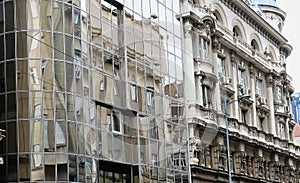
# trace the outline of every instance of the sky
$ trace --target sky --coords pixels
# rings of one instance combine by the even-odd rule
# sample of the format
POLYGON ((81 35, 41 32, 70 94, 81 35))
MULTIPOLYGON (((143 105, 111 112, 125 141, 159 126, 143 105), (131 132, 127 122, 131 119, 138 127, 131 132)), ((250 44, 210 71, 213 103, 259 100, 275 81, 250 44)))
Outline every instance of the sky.
POLYGON ((283 33, 284 37, 288 39, 288 43, 293 46, 293 50, 291 54, 287 59, 287 72, 291 77, 292 75, 293 79, 292 83, 295 89, 295 93, 300 91, 300 62, 296 59, 299 58, 300 60, 300 41, 299 34, 300 36, 298 29, 300 21, 299 22, 300 14, 300 1, 298 0, 277 0, 277 4, 279 8, 286 12, 287 16, 285 22, 282 33, 283 33))

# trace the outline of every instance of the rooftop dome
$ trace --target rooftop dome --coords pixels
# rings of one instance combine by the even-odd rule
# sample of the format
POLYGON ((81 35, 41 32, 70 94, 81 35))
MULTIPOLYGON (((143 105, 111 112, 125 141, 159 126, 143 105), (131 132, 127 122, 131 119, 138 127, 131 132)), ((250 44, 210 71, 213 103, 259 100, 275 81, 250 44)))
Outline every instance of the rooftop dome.
POLYGON ((281 32, 283 27, 286 16, 286 13, 282 10, 279 7, 276 2, 276 0, 244 0, 244 2, 250 6, 254 11, 264 19, 274 28, 278 31, 281 32))

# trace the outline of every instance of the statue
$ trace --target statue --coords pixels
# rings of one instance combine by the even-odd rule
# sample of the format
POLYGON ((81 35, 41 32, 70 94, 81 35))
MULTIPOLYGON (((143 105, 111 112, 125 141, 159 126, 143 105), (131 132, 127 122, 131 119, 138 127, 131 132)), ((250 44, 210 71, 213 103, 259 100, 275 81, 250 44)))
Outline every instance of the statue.
POLYGON ((264 162, 263 157, 260 157, 258 160, 258 174, 260 177, 264 177, 265 170, 264 169, 264 162))
POLYGON ((202 144, 200 139, 198 138, 200 137, 191 137, 190 142, 190 149, 191 155, 190 153, 191 161, 190 163, 193 164, 198 164, 199 162, 199 153, 201 149, 201 144, 202 144))
POLYGON ((273 165, 275 166, 275 173, 274 178, 275 180, 279 180, 280 174, 280 166, 277 164, 273 165))
POLYGON ((226 168, 226 147, 225 149, 224 145, 219 145, 218 149, 219 151, 219 156, 218 161, 219 159, 218 165, 219 163, 219 169, 221 169, 225 170, 226 168))
POLYGON ((252 158, 248 156, 248 175, 252 176, 253 174, 253 169, 252 158))
POLYGON ((291 167, 289 170, 289 175, 288 182, 290 183, 294 183, 295 179, 295 168, 291 167))
POLYGON ((268 162, 265 162, 265 175, 266 179, 268 179, 269 181, 270 177, 269 164, 268 162))
POLYGON ((211 168, 211 154, 210 149, 208 146, 205 150, 205 158, 206 166, 207 168, 211 168))
POLYGON ((241 153, 240 151, 240 172, 242 173, 246 173, 246 169, 245 171, 246 167, 246 153, 242 151, 241 153))

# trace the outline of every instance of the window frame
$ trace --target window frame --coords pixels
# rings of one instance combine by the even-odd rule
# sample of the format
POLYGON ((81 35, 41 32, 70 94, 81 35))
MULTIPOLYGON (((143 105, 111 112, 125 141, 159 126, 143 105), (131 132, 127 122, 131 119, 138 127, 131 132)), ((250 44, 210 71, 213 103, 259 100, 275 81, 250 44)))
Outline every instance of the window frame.
POLYGON ((225 59, 219 56, 217 58, 217 62, 219 67, 218 72, 223 76, 227 75, 226 74, 225 69, 225 59))
POLYGON ((123 116, 121 112, 117 110, 113 109, 111 109, 110 112, 110 114, 107 114, 107 120, 110 120, 108 121, 107 121, 111 127, 111 131, 114 133, 119 134, 123 134, 123 120, 122 118, 123 116), (119 129, 114 128, 116 127, 115 124, 116 120, 115 120, 116 118, 114 117, 118 117, 118 127, 119 129), (117 116, 114 115, 118 114, 117 115, 117 116))
POLYGON ((130 97, 132 101, 137 102, 137 97, 138 99, 137 94, 137 86, 135 84, 131 84, 130 87, 130 97))
POLYGON ((244 74, 245 71, 239 68, 238 69, 238 79, 237 77, 238 81, 238 84, 241 85, 242 88, 245 88, 245 72, 244 74))
POLYGON ((258 95, 260 97, 264 96, 262 94, 262 81, 257 79, 255 83, 255 91, 256 95, 258 95))
POLYGON ((209 53, 209 42, 204 38, 200 36, 199 35, 198 42, 198 54, 200 59, 207 59, 209 54, 208 51, 209 53))

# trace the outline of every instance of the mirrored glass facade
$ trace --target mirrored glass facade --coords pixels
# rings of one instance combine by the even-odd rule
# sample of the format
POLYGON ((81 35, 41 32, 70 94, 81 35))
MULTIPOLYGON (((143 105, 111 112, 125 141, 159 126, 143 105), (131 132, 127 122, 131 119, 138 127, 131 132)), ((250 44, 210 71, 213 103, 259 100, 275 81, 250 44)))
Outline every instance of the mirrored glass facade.
POLYGON ((6 131, 6 137, 0 143, 0 154, 4 163, 0 165, 0 182, 99 182, 103 183, 120 182, 188 182, 187 127, 184 118, 183 67, 183 44, 181 19, 177 16, 180 10, 180 0, 80 0, 8 0, 0 2, 0 128, 6 131))

